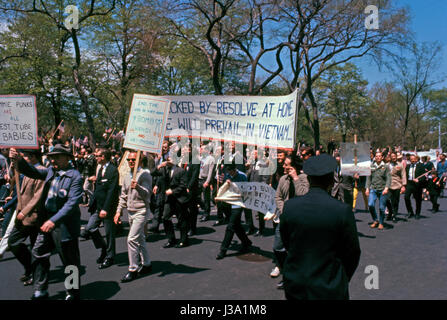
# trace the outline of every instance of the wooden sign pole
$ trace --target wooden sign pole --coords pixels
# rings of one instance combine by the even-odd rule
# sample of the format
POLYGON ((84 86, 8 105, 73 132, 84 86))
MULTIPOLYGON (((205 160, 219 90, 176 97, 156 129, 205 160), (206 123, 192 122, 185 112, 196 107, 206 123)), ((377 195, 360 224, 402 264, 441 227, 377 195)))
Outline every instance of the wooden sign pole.
POLYGON ((141 152, 139 149, 137 152, 137 156, 135 166, 133 172, 133 180, 136 180, 136 176, 139 164, 140 156, 141 152))

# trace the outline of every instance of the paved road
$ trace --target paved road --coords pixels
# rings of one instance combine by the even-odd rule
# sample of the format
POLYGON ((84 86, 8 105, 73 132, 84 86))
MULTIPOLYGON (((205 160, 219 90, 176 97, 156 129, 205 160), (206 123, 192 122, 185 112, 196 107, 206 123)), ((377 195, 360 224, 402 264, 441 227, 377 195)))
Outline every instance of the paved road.
MULTIPOLYGON (((224 235, 225 226, 212 227, 214 220, 198 223, 198 235, 191 239, 192 246, 181 249, 172 248, 166 249, 161 248, 166 241, 162 235, 152 235, 147 243, 153 263, 153 272, 149 275, 126 284, 119 283, 120 278, 126 273, 128 261, 125 235, 118 238, 116 264, 106 270, 99 270, 95 262, 99 254, 90 241, 80 241, 82 269, 82 294, 84 299, 152 299, 221 300, 280 300, 284 299, 284 292, 275 288, 279 279, 270 279, 269 274, 273 266, 271 249, 273 240, 273 230, 271 224, 267 224, 268 232, 266 237, 251 237, 255 248, 254 253, 237 256, 235 251, 229 251, 229 256, 218 262, 215 258, 224 235)), ((440 199, 442 213, 433 214, 427 210, 432 207, 426 200, 423 204, 422 219, 405 221, 403 198, 400 204, 401 220, 395 224, 390 223, 387 230, 370 229, 368 225, 371 221, 370 214, 362 210, 356 213, 357 224, 362 251, 360 264, 350 284, 351 299, 375 300, 380 299, 447 299, 447 239, 445 230, 447 225, 447 198, 440 199), (376 265, 379 271, 379 290, 367 290, 364 285, 367 275, 364 268, 369 265, 376 265)), ((0 262, 0 300, 17 299, 28 299, 32 293, 32 289, 21 284, 18 279, 23 273, 22 267, 9 251, 0 262)), ((64 295, 64 283, 65 276, 58 255, 53 255, 51 259, 50 299, 61 299, 64 295)), ((82 211, 83 224, 87 223, 88 215, 84 207, 82 211)), ((363 200, 359 199, 358 208, 363 209, 363 200)), ((233 248, 239 248, 236 243, 233 248)))

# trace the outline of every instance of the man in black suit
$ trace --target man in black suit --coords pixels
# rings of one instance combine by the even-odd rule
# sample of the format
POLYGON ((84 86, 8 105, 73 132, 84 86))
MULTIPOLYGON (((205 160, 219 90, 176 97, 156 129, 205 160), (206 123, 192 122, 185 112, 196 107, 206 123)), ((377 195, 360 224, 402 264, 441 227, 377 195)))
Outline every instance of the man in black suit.
POLYGON ((406 166, 407 184, 405 187, 405 202, 408 214, 406 218, 412 218, 419 219, 421 211, 423 183, 426 179, 424 165, 420 163, 415 155, 411 155, 410 160, 411 164, 406 166), (414 213, 411 202, 411 196, 412 194, 416 202, 416 216, 414 213))
POLYGON ((187 236, 188 230, 187 210, 186 205, 188 201, 187 190, 187 184, 185 172, 183 169, 175 165, 170 156, 168 156, 168 160, 157 167, 159 177, 157 180, 157 187, 156 192, 164 192, 165 197, 164 201, 163 216, 163 226, 168 239, 168 242, 162 247, 167 248, 173 247, 182 248, 188 246, 188 240, 187 236), (177 240, 176 242, 174 226, 172 220, 172 215, 176 215, 178 220, 178 225, 181 234, 180 241, 176 246, 177 240))
POLYGON ((95 190, 89 206, 89 210, 92 214, 86 227, 85 232, 90 235, 96 248, 101 250, 101 254, 97 261, 100 270, 112 266, 115 253, 115 232, 113 219, 116 211, 119 197, 119 174, 117 168, 110 162, 111 158, 111 151, 101 148, 96 154, 98 166, 95 182, 95 190), (105 225, 106 242, 102 237, 99 230, 101 222, 105 225))
POLYGON ((284 210, 280 218, 280 228, 281 238, 287 251, 287 257, 284 263, 283 272, 285 293, 287 299, 325 299, 329 300, 340 299, 349 299, 349 283, 358 265, 360 257, 360 248, 356 226, 351 206, 331 197, 329 193, 334 182, 334 172, 337 166, 336 159, 326 154, 309 158, 304 164, 303 171, 309 176, 310 188, 307 194, 293 198, 285 202, 284 210))
MULTIPOLYGON (((148 231, 155 233, 159 233, 159 227, 162 221, 163 212, 163 208, 165 200, 165 196, 164 192, 157 192, 157 185, 159 185, 158 180, 160 177, 158 170, 158 166, 160 166, 163 162, 167 160, 169 149, 169 141, 165 140, 162 145, 162 155, 154 159, 154 163, 155 167, 150 169, 153 179, 153 185, 154 185, 152 202, 153 208, 153 220, 151 225, 148 231)), ((160 184, 164 184, 161 181, 160 184)))
POLYGON ((192 152, 190 144, 183 147, 184 159, 187 159, 186 163, 184 163, 180 166, 185 170, 187 195, 188 225, 189 230, 188 235, 192 236, 196 234, 197 225, 198 209, 198 205, 200 202, 199 174, 200 172, 200 162, 199 153, 196 151, 192 152))

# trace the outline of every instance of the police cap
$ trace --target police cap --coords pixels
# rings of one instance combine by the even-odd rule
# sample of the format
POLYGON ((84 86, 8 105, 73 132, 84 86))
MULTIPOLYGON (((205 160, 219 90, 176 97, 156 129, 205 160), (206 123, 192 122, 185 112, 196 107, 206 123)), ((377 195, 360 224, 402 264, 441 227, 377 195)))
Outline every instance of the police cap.
POLYGON ((304 173, 310 176, 323 176, 332 173, 336 170, 337 166, 337 162, 336 162, 335 158, 327 154, 320 154, 322 155, 310 157, 304 164, 303 169, 304 173))

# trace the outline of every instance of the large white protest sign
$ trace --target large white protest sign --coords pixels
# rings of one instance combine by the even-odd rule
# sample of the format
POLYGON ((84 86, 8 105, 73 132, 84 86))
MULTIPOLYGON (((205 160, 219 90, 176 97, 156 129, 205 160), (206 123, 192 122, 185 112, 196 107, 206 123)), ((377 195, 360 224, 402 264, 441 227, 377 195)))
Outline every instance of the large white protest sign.
POLYGON ((371 175, 370 146, 370 142, 359 142, 357 143, 341 143, 340 146, 341 168, 341 172, 343 175, 352 176, 357 173, 361 176, 367 176, 371 175))
POLYGON ((297 91, 285 96, 163 96, 171 101, 169 116, 167 122, 166 135, 170 137, 177 137, 181 136, 207 138, 231 141, 253 145, 261 145, 269 147, 290 149, 294 148, 297 98, 297 91))
POLYGON ((218 201, 223 201, 231 204, 258 211, 265 214, 270 214, 275 213, 276 207, 275 196, 276 192, 273 188, 266 184, 261 182, 232 182, 231 184, 225 183, 218 191, 216 199, 218 201))
POLYGON ((0 148, 7 148, 36 149, 39 147, 38 142, 38 132, 37 119, 36 100, 35 96, 29 95, 2 95, 0 98, 0 148))
POLYGON ((168 115, 170 102, 169 100, 154 96, 139 94, 134 94, 132 103, 123 147, 126 148, 155 153, 161 153, 162 145, 165 133, 167 117, 168 115))

